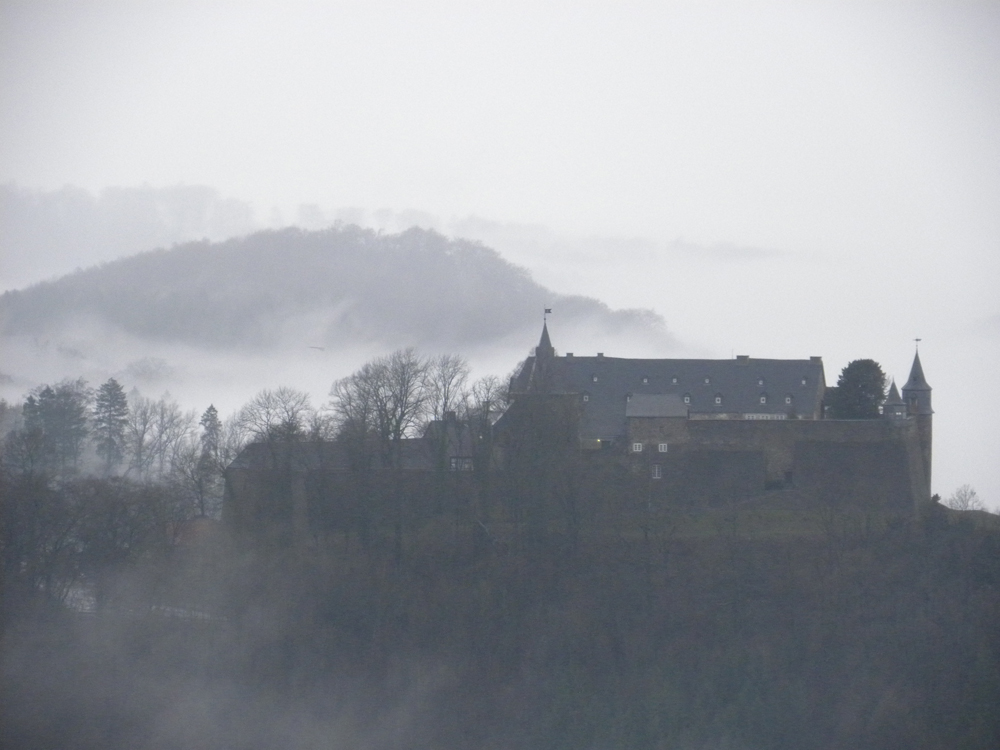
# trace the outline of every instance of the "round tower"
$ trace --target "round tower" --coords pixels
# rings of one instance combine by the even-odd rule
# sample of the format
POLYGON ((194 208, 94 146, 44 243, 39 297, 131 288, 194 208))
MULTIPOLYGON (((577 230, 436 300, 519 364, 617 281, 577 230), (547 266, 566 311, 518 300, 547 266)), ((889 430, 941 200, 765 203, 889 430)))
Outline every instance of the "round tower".
POLYGON ((916 419, 920 446, 923 459, 928 495, 930 495, 932 450, 932 423, 931 388, 926 381, 919 356, 919 350, 915 355, 908 380, 902 389, 902 398, 906 406, 908 416, 916 419))

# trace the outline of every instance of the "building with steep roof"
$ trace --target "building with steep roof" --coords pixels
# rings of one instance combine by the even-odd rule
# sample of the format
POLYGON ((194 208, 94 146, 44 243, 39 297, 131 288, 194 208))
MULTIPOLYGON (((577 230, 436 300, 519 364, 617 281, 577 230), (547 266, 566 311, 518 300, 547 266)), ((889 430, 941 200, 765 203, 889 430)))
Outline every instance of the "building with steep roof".
POLYGON ((639 359, 596 356, 557 355, 545 323, 539 344, 510 381, 511 409, 497 425, 501 432, 524 422, 515 417, 518 409, 536 408, 540 397, 550 396, 575 405, 574 419, 580 449, 622 458, 654 479, 673 479, 679 495, 700 495, 715 481, 715 495, 746 496, 770 489, 810 486, 823 494, 892 499, 890 504, 915 503, 930 497, 931 425, 930 392, 917 355, 901 397, 893 384, 880 420, 835 420, 826 418, 823 407, 827 389, 821 356, 787 360, 753 358, 744 354, 731 359, 639 359), (720 487, 715 480, 723 474, 735 478, 727 487, 720 487))
POLYGON ((739 356, 731 359, 638 359, 557 354, 545 324, 538 344, 510 381, 509 404, 486 438, 452 413, 429 425, 421 437, 399 440, 390 450, 376 442, 266 442, 249 445, 227 469, 224 520, 237 531, 287 542, 322 539, 333 534, 355 534, 364 542, 379 529, 395 534, 397 546, 407 519, 438 517, 446 507, 463 514, 474 504, 502 508, 517 524, 545 506, 626 508, 638 498, 649 507, 706 507, 743 503, 769 497, 784 501, 878 508, 897 513, 918 509, 930 500, 932 395, 917 354, 901 394, 893 381, 879 419, 830 419, 823 405, 828 393, 821 357, 783 360, 739 356))

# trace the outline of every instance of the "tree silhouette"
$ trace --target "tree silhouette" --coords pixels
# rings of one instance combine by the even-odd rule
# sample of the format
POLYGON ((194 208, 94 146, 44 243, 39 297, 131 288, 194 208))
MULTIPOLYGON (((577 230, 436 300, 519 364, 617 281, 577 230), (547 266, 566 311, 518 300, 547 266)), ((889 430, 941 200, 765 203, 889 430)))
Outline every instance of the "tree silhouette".
POLYGON ((829 396, 830 416, 839 419, 877 419, 880 415, 880 407, 886 398, 886 376, 878 363, 870 359, 861 359, 850 362, 842 371, 838 379, 837 386, 829 396))
POLYGON ((122 387, 114 378, 110 379, 100 386, 96 395, 93 419, 93 437, 97 453, 104 461, 105 475, 110 474, 115 467, 122 462, 125 454, 126 438, 126 429, 129 414, 127 397, 122 387))

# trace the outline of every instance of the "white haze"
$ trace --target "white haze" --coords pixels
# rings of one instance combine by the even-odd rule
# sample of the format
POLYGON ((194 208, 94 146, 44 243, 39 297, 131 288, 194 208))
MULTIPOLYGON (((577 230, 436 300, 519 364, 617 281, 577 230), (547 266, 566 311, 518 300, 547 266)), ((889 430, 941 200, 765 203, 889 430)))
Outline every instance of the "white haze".
MULTIPOLYGON (((340 218, 394 230, 416 224, 485 241, 557 292, 588 294, 617 307, 650 307, 684 346, 665 355, 824 357, 829 383, 851 358, 874 357, 899 382, 905 380, 917 336, 936 408, 934 490, 945 495, 970 482, 991 507, 1000 505, 999 410, 988 389, 1000 366, 1000 44, 1000 8, 994 3, 613 3, 311 3, 7 2, 0 5, 0 181, 49 192, 73 184, 98 196, 109 186, 209 185, 227 200, 252 203, 255 226, 318 226, 340 218)), ((81 375, 114 372, 143 357, 161 358, 177 369, 169 388, 193 406, 245 399, 257 389, 283 383, 308 389, 321 401, 331 380, 371 354, 306 351, 285 357, 237 360, 116 339, 109 333, 104 353, 91 353, 81 375)), ((1 273, 16 286, 109 257, 107 248, 80 250, 1 273)), ((558 309, 551 318, 554 342, 561 351, 651 354, 642 342, 605 342, 559 328, 558 309)), ((534 342, 529 340, 470 355, 481 371, 507 372, 534 342)), ((27 342, 39 374, 51 373, 27 342)))

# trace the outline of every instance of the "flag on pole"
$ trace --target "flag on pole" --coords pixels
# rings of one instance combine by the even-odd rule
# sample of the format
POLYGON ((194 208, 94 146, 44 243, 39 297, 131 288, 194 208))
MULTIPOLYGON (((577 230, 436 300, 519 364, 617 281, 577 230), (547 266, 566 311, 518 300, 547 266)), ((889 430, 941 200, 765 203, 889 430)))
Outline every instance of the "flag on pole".
POLYGON ((545 314, 550 314, 552 313, 552 309, 550 308, 545 308, 544 310, 545 314))

